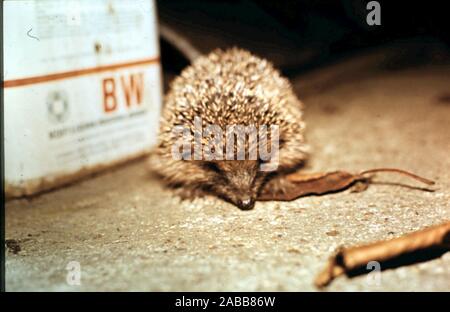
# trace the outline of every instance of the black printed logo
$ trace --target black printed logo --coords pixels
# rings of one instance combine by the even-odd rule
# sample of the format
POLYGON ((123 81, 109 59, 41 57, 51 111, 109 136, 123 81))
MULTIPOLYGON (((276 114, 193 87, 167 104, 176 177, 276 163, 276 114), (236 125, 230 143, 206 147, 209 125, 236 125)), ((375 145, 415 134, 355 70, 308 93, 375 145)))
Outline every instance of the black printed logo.
POLYGON ((67 94, 63 91, 51 91, 47 97, 47 105, 48 117, 51 122, 56 123, 61 123, 67 120, 69 115, 69 107, 67 94))

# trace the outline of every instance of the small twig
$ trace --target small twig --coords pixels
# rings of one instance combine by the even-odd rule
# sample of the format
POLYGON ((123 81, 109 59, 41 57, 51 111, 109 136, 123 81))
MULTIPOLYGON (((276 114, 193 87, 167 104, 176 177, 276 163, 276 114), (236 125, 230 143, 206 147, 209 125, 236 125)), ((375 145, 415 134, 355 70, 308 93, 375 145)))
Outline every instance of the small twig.
POLYGON ((404 170, 395 168, 375 168, 377 169, 372 169, 363 171, 358 174, 361 175, 365 175, 371 173, 386 172, 390 172, 399 173, 405 175, 422 182, 428 185, 433 185, 436 183, 435 182, 404 170))
POLYGON ((201 55, 201 52, 196 48, 194 46, 189 40, 177 31, 168 25, 160 21, 159 26, 159 32, 161 37, 179 50, 191 63, 201 55))

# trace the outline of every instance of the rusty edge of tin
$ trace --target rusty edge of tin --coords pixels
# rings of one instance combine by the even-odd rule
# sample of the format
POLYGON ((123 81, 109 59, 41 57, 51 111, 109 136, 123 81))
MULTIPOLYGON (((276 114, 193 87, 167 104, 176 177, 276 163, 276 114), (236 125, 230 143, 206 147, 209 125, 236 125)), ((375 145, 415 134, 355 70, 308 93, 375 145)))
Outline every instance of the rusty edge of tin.
POLYGON ((103 173, 110 169, 117 167, 120 167, 130 162, 142 160, 150 154, 150 149, 147 149, 106 163, 102 163, 81 168, 73 172, 62 172, 54 174, 45 177, 27 180, 22 185, 13 184, 5 180, 5 196, 6 200, 24 197, 29 197, 67 186, 76 182, 79 182, 93 176, 94 174, 103 173))

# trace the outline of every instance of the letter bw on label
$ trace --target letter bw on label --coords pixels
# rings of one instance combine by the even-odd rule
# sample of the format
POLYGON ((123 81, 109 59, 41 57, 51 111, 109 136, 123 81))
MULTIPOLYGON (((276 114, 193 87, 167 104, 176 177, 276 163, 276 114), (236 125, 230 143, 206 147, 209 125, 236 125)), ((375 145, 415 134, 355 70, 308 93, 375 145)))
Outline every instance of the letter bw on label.
POLYGON ((105 113, 113 112, 117 110, 119 104, 118 101, 119 99, 117 93, 119 90, 123 95, 124 105, 128 108, 134 105, 140 105, 143 99, 144 75, 141 71, 138 73, 134 73, 130 75, 117 77, 116 79, 113 77, 104 78, 102 81, 103 97, 103 108, 105 113), (116 88, 116 85, 118 85, 120 89, 116 88))
POLYGON ((381 25, 381 7, 379 2, 377 1, 371 1, 367 3, 366 9, 371 11, 367 14, 366 21, 369 26, 380 25, 381 25))

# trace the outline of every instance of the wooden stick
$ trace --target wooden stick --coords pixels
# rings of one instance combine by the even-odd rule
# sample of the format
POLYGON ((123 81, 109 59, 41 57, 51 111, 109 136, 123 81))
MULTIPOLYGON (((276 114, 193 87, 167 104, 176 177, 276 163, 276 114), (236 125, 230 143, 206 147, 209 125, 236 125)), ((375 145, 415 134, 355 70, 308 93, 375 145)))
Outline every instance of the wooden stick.
POLYGON ((325 269, 316 277, 315 284, 318 287, 323 287, 328 285, 335 278, 345 273, 348 274, 367 265, 371 261, 376 261, 382 263, 393 259, 403 255, 415 252, 439 249, 450 250, 450 221, 439 225, 435 226, 390 240, 377 242, 372 244, 354 247, 338 249, 335 255, 331 257, 325 269))

